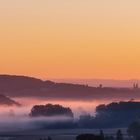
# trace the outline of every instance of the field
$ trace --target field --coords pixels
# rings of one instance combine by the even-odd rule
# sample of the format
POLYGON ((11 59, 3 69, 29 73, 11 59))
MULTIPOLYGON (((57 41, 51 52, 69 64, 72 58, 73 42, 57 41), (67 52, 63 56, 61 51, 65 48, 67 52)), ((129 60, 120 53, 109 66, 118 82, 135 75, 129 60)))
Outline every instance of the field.
MULTIPOLYGON (((62 130, 38 130, 30 131, 14 132, 1 132, 0 135, 0 140, 47 140, 47 139, 49 135, 52 139, 53 140, 75 140, 75 139, 78 134, 87 133, 91 133, 98 134, 99 132, 99 130, 95 129, 69 129, 65 130, 61 129, 62 130)), ((105 129, 104 131, 105 135, 111 135, 115 136, 116 132, 119 129, 105 129)), ((125 137, 127 137, 126 130, 124 127, 123 129, 121 129, 125 137)))

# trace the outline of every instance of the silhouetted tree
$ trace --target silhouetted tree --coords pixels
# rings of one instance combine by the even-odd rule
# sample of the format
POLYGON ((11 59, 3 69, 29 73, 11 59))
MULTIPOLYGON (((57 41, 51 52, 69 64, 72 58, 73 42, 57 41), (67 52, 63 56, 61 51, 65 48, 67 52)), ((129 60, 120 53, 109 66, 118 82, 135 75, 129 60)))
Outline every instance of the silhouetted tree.
POLYGON ((43 117, 57 116, 61 116, 72 117, 73 119, 73 113, 70 108, 67 108, 60 105, 56 105, 49 104, 45 105, 35 105, 32 109, 30 114, 28 114, 32 117, 38 117, 45 116, 43 117))
POLYGON ((114 140, 114 137, 112 136, 107 136, 106 135, 105 140, 114 140))
POLYGON ((82 134, 78 136, 77 135, 76 140, 102 140, 101 136, 92 134, 82 134))
POLYGON ((139 122, 136 122, 132 123, 129 127, 127 131, 129 135, 134 137, 136 140, 140 140, 140 123, 139 122))
POLYGON ((99 127, 120 127, 118 128, 128 126, 130 123, 138 119, 139 119, 140 113, 140 102, 128 101, 130 102, 115 102, 105 105, 100 105, 96 107, 96 115, 93 121, 94 121, 94 125, 92 126, 95 126, 95 124, 99 127))
POLYGON ((47 140, 51 140, 53 139, 49 136, 47 140))
POLYGON ((123 140, 123 135, 120 129, 119 131, 118 129, 117 133, 116 140, 123 140))
POLYGON ((100 136, 102 140, 106 139, 105 138, 103 131, 104 130, 100 130, 100 136))

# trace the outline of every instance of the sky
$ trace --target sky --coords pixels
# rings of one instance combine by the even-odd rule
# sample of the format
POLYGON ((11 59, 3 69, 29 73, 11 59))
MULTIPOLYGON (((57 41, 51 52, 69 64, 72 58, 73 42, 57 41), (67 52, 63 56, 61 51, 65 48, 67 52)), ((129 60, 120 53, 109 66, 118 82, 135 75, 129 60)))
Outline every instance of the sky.
POLYGON ((140 79, 140 26, 140 7, 139 9, 140 1, 138 0, 66 0, 0 0, 0 74, 10 74, 25 75, 51 79, 52 78, 79 78, 124 79, 140 79))

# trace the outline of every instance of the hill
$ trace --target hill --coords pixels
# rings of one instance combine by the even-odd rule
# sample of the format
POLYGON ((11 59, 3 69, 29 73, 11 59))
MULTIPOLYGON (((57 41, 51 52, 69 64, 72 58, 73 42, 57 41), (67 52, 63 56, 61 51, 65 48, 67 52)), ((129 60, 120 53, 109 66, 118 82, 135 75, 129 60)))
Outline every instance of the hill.
POLYGON ((0 95, 0 105, 13 106, 13 105, 17 106, 21 106, 19 103, 11 99, 10 98, 3 95, 0 95))
POLYGON ((72 84, 64 83, 57 83, 50 81, 45 81, 35 78, 23 76, 7 75, 0 75, 0 94, 3 94, 12 97, 26 97, 30 96, 37 97, 44 97, 54 99, 59 99, 78 100, 84 100, 103 99, 108 99, 113 98, 122 100, 127 99, 127 100, 130 99, 140 98, 140 89, 134 90, 135 89, 123 88, 109 88, 95 87, 91 87, 87 85, 72 84))

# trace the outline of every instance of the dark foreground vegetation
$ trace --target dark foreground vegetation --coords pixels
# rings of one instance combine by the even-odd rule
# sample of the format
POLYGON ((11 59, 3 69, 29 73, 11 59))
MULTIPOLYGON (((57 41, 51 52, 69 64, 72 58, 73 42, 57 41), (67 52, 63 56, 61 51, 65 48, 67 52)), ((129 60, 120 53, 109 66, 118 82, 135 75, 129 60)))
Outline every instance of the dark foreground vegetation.
POLYGON ((77 140, 140 140, 140 122, 133 122, 133 123, 129 125, 127 132, 127 134, 123 134, 121 130, 119 129, 116 133, 115 135, 111 135, 109 136, 110 135, 105 135, 103 131, 101 130, 99 135, 89 134, 82 134, 77 136, 76 139, 77 140))
POLYGON ((139 120, 140 118, 140 102, 128 101, 130 102, 118 102, 120 103, 114 102, 107 105, 100 105, 96 107, 96 114, 95 116, 87 115, 81 116, 79 122, 81 126, 81 127, 96 128, 104 128, 109 127, 107 128, 122 127, 128 127, 129 124, 136 120, 139 120))
POLYGON ((131 123, 128 129, 128 133, 129 135, 134 137, 135 139, 136 140, 140 140, 140 121, 136 121, 136 122, 131 123))
POLYGON ((30 114, 28 114, 32 117, 39 117, 43 116, 44 117, 59 116, 72 117, 72 119, 74 115, 73 114, 70 108, 62 107, 64 106, 58 105, 47 104, 45 105, 35 105, 32 109, 30 114))
POLYGON ((57 128, 61 129, 65 128, 86 128, 90 129, 97 128, 95 129, 110 128, 119 128, 128 127, 131 123, 140 119, 140 102, 128 101, 130 102, 122 102, 116 103, 114 102, 107 105, 100 105, 96 107, 96 114, 95 116, 91 116, 90 114, 83 115, 78 118, 80 119, 75 120, 74 117, 74 115, 71 109, 60 105, 54 105, 50 104, 44 105, 37 105, 32 108, 30 115, 30 117, 51 117, 60 116, 64 117, 69 118, 64 121, 56 121, 48 123, 49 122, 45 123, 45 121, 43 125, 45 128, 57 128))
MULTIPOLYGON (((139 138, 137 137, 134 136, 136 135, 130 135, 128 131, 128 134, 123 134, 121 130, 119 129, 117 130, 115 134, 107 134, 102 131, 104 130, 100 130, 99 134, 89 133, 80 134, 75 137, 75 140, 139 140, 139 138)), ((53 140, 53 138, 51 137, 49 137, 46 139, 41 138, 40 140, 53 140)))
POLYGON ((82 134, 77 136, 76 139, 77 140, 124 140, 123 134, 122 134, 121 130, 118 130, 115 136, 105 136, 102 130, 101 130, 99 135, 91 134, 82 134))
MULTIPOLYGON (((104 130, 100 130, 99 134, 90 133, 80 134, 76 136, 75 140, 140 140, 140 123, 136 122, 135 122, 133 123, 129 126, 129 127, 127 131, 127 135, 126 133, 123 134, 121 130, 122 129, 118 129, 115 134, 107 134, 102 131, 104 130)), ((50 137, 50 136, 46 139, 41 138, 40 140, 53 140, 52 137, 50 137)))

